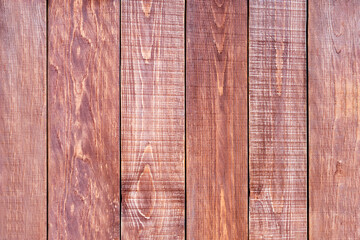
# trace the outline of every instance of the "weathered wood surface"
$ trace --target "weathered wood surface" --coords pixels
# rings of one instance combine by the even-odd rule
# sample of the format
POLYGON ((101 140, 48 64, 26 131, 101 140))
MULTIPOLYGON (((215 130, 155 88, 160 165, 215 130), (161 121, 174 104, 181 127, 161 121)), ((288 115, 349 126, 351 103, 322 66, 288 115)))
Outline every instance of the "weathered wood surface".
POLYGON ((49 99, 48 125, 49 129, 49 167, 48 171, 49 199, 49 239, 119 239, 120 223, 120 180, 119 117, 120 113, 119 94, 119 60, 120 28, 119 24, 120 4, 118 0, 97 1, 49 0, 49 63, 48 91, 49 99))
POLYGON ((360 132, 358 125, 360 92, 360 4, 357 0, 337 1, 327 0, 309 1, 309 13, 306 0, 251 0, 248 7, 247 0, 102 0, 0 1, 0 239, 179 239, 203 239, 307 239, 307 233, 310 239, 360 239, 360 204, 358 159, 360 132), (306 55, 306 15, 308 19, 308 59, 306 55), (307 100, 306 63, 309 71, 307 100), (309 202, 307 202, 307 177, 309 181, 309 202), (310 172, 307 176, 307 152, 310 172))
POLYGON ((250 239, 306 239, 307 233, 307 179, 306 92, 306 0, 251 0, 250 4, 249 33, 249 130, 250 204, 249 229, 250 239))
POLYGON ((24 0, 14 1, 0 0, 0 239, 14 240, 19 239, 46 239, 46 1, 28 1, 24 0))
POLYGON ((187 35, 186 84, 186 123, 187 157, 187 239, 247 239, 248 206, 247 157, 247 1, 188 0, 186 26, 187 35))
POLYGON ((360 128, 359 124, 360 110, 359 104, 360 96, 360 2, 356 0, 344 1, 310 1, 309 10, 309 130, 309 213, 309 227, 310 239, 360 239, 360 191, 360 184, 359 179, 360 175, 359 150, 360 128))
POLYGON ((185 225, 185 184, 184 179, 185 147, 184 143, 185 133, 184 121, 185 117, 184 80, 184 23, 185 5, 184 1, 172 0, 123 0, 121 4, 121 149, 121 194, 122 198, 121 211, 121 239, 184 239, 185 225))

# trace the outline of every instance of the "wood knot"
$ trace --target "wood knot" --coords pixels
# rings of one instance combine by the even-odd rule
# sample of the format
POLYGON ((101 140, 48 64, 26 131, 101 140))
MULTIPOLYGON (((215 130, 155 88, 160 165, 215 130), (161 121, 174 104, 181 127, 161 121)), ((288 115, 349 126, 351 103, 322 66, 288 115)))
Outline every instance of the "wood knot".
POLYGON ((141 46, 141 52, 143 59, 144 59, 146 64, 149 64, 152 57, 152 49, 151 45, 150 47, 141 46))
POLYGON ((335 176, 336 175, 342 175, 343 173, 343 165, 341 161, 337 161, 336 164, 335 176))
POLYGON ((152 6, 152 0, 143 0, 142 3, 142 9, 146 17, 149 17, 150 15, 151 10, 152 6))
MULTIPOLYGON (((142 172, 139 177, 137 184, 136 198, 136 202, 139 213, 145 218, 148 219, 150 218, 155 205, 156 199, 156 192, 150 165, 146 163, 142 172)), ((146 147, 142 156, 142 162, 147 162, 154 159, 153 158, 152 146, 149 143, 146 147)))

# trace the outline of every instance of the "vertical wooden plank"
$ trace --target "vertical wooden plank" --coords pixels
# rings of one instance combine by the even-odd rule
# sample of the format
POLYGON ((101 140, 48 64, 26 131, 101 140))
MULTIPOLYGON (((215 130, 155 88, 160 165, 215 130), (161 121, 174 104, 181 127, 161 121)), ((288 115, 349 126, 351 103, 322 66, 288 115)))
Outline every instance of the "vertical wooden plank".
POLYGON ((222 1, 212 0, 187 0, 187 30, 186 99, 187 178, 187 239, 247 239, 248 200, 247 153, 247 0, 226 0, 222 1))
POLYGON ((306 126, 307 122, 306 103, 306 0, 254 0, 250 2, 249 37, 249 140, 250 194, 250 239, 307 239, 307 153, 306 126))
POLYGON ((318 0, 320 1, 310 1, 309 10, 309 129, 309 200, 309 227, 310 239, 360 239, 360 199, 359 184, 360 169, 359 156, 360 146, 359 142, 360 136, 360 109, 359 105, 360 95, 360 2, 356 0, 338 1, 318 0))
POLYGON ((121 233, 122 239, 184 239, 184 207, 185 203, 184 194, 184 110, 184 9, 184 1, 172 0, 123 0, 121 4, 121 167, 122 200, 121 211, 121 233))
POLYGON ((0 239, 46 239, 46 1, 28 1, 24 0, 14 1, 0 0, 0 239))
POLYGON ((119 1, 115 0, 96 1, 84 0, 49 0, 49 7, 49 175, 49 239, 119 239, 120 216, 120 185, 119 113, 120 109, 119 98, 119 38, 120 28, 119 24, 120 14, 119 1))

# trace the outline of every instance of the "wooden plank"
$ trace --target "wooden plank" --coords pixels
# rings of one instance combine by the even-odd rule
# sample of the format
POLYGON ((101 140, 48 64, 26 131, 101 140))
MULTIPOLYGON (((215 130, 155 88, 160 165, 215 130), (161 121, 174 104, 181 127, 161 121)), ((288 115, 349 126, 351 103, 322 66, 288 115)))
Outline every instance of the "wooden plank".
POLYGON ((16 239, 46 239, 46 1, 29 1, 25 0, 13 1, 0 0, 0 238, 9 240, 16 239))
POLYGON ((247 239, 248 220, 247 133, 247 0, 238 1, 194 0, 188 0, 186 25, 187 39, 186 92, 186 123, 187 159, 187 239, 247 239))
POLYGON ((172 0, 123 0, 121 4, 121 168, 121 192, 122 196, 121 215, 121 239, 184 239, 185 193, 184 175, 184 113, 185 109, 184 102, 184 16, 185 10, 184 1, 172 0))
POLYGON ((249 40, 249 141, 250 203, 249 230, 251 239, 306 239, 307 235, 307 139, 306 130, 307 123, 306 102, 306 0, 250 0, 249 40))
POLYGON ((95 1, 81 0, 49 0, 49 128, 49 239, 119 239, 120 225, 120 170, 119 127, 120 123, 119 84, 119 60, 120 28, 119 23, 120 5, 118 0, 95 1))
POLYGON ((309 10, 309 132, 309 226, 310 239, 360 239, 360 223, 359 212, 360 206, 359 179, 360 173, 359 150, 360 129, 359 125, 360 109, 359 105, 360 93, 360 2, 356 0, 344 1, 310 1, 309 10))

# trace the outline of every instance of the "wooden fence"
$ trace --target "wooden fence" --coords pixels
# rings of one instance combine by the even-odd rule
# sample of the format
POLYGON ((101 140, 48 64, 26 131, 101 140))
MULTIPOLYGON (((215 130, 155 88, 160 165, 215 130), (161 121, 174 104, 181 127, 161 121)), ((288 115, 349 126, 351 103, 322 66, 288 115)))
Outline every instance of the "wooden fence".
POLYGON ((0 0, 0 239, 75 239, 193 239, 197 240, 240 239, 360 239, 360 1, 354 0, 16 0, 0 0))

